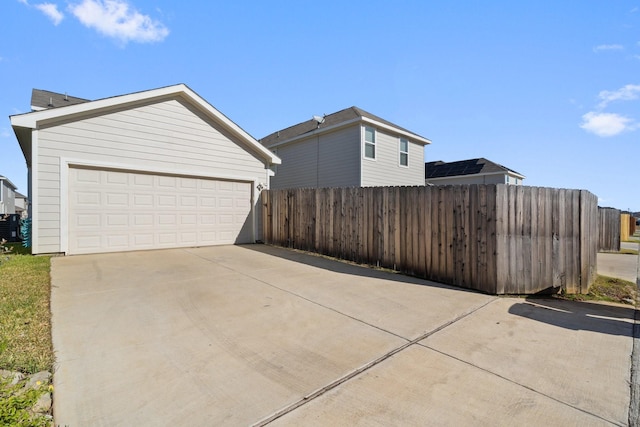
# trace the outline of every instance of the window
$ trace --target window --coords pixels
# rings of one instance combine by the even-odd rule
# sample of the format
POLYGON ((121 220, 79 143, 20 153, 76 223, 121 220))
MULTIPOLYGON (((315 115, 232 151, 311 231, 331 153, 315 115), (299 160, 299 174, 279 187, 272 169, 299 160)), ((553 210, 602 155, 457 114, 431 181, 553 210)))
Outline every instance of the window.
POLYGON ((364 158, 375 159, 376 157, 376 140, 375 129, 371 127, 365 127, 364 158))
POLYGON ((409 152, 408 154, 409 148, 409 141, 403 138, 400 138, 399 145, 399 162, 401 166, 408 166, 408 160, 409 152))

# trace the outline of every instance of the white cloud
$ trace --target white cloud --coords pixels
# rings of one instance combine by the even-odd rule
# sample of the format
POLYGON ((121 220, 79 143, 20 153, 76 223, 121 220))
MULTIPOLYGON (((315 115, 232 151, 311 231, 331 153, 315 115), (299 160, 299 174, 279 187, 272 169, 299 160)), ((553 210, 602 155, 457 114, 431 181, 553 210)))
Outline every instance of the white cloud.
POLYGON ((583 129, 598 136, 605 137, 609 137, 614 136, 626 131, 632 131, 638 128, 638 124, 633 119, 613 113, 588 112, 582 116, 583 122, 580 126, 583 129))
POLYGON ((106 36, 117 39, 124 43, 129 41, 142 42, 156 42, 161 41, 169 34, 169 30, 160 22, 153 19, 147 15, 143 15, 132 7, 124 0, 83 0, 82 2, 70 5, 69 9, 82 24, 97 31, 106 36))
POLYGON ((44 3, 40 4, 37 4, 33 6, 42 12, 52 21, 55 26, 59 25, 62 20, 63 20, 64 16, 58 9, 57 5, 52 3, 44 3))
POLYGON ((604 108, 610 103, 616 101, 626 101, 635 100, 640 97, 640 85, 629 84, 617 90, 613 91, 601 91, 598 96, 602 100, 600 104, 599 103, 599 108, 604 108))
POLYGON ((624 46, 617 44, 612 44, 608 45, 604 44, 606 45, 600 45, 593 48, 593 51, 597 53, 597 52, 606 51, 617 51, 624 50, 624 46))

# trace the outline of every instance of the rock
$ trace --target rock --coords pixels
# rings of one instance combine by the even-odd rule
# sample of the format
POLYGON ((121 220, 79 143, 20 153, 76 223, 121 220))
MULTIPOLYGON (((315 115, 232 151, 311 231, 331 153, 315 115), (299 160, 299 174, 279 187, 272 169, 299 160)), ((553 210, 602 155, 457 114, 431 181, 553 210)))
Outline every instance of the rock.
POLYGON ((0 370, 0 377, 4 380, 11 378, 12 379, 10 383, 10 385, 15 385, 17 384, 25 378, 24 374, 17 372, 5 370, 0 370))
POLYGON ((32 408, 33 413, 41 413, 46 414, 51 411, 52 403, 52 398, 51 393, 43 393, 38 400, 32 408))
POLYGON ((50 382, 52 375, 49 371, 42 371, 35 374, 30 377, 25 385, 25 389, 38 389, 42 387, 46 387, 50 382))

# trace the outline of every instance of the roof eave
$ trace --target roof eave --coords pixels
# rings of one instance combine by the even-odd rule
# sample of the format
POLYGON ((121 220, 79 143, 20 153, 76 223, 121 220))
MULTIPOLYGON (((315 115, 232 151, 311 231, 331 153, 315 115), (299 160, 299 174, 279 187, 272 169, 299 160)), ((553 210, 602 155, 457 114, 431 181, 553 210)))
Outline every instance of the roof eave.
POLYGON ((424 145, 428 145, 432 143, 429 139, 393 126, 388 125, 365 116, 361 116, 361 120, 374 125, 377 127, 392 131, 393 132, 405 136, 413 142, 418 142, 424 145))
POLYGON ((445 176, 426 178, 424 179, 431 180, 443 179, 458 178, 478 176, 504 175, 511 175, 521 179, 525 179, 525 176, 510 170, 505 171, 491 172, 484 172, 468 174, 451 175, 445 176))
POLYGON ((184 84, 180 84, 171 86, 123 95, 56 108, 10 116, 12 127, 36 129, 43 125, 54 122, 60 119, 72 119, 95 111, 106 111, 113 108, 159 99, 177 96, 182 96, 195 105, 208 116, 244 141, 247 146, 270 164, 280 164, 281 160, 241 128, 221 113, 205 100, 184 84))
POLYGON ((356 123, 365 122, 373 125, 377 127, 392 131, 394 133, 405 136, 412 141, 420 143, 424 146, 432 143, 430 140, 421 136, 380 122, 365 116, 360 116, 355 118, 335 124, 336 125, 318 128, 313 130, 282 141, 271 143, 266 146, 269 148, 275 148, 324 133, 332 131, 355 124, 356 123))
POLYGON ((4 176, 0 176, 0 181, 3 181, 9 184, 10 188, 11 186, 14 191, 17 189, 17 186, 11 182, 8 178, 4 176))

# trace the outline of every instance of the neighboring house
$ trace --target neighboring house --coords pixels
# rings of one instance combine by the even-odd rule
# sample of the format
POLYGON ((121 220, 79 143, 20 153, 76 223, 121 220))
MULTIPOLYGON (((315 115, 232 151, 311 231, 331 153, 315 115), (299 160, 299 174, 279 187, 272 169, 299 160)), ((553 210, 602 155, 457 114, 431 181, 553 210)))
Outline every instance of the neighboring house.
POLYGON ((15 213, 20 215, 23 219, 24 218, 28 217, 28 201, 27 197, 20 193, 16 191, 15 194, 15 213))
POLYGON ((438 161, 425 163, 425 184, 440 185, 481 184, 500 184, 521 185, 526 176, 501 165, 490 161, 484 158, 473 159, 451 162, 438 161))
POLYGON ((430 144, 430 140, 356 107, 352 107, 326 116, 315 116, 309 120, 271 134, 259 140, 262 144, 282 159, 282 164, 276 167, 277 173, 271 178, 270 187, 274 189, 284 188, 419 185, 424 185, 424 146, 430 144))
POLYGON ((3 176, 0 176, 0 214, 16 214, 15 205, 15 191, 17 187, 7 178, 3 176))
POLYGON ((73 254, 200 246, 253 242, 260 238, 261 209, 257 209, 259 194, 268 181, 272 166, 280 163, 280 159, 184 84, 91 101, 37 90, 33 90, 32 103, 36 111, 9 117, 27 163, 29 180, 32 253, 60 253, 73 254))

